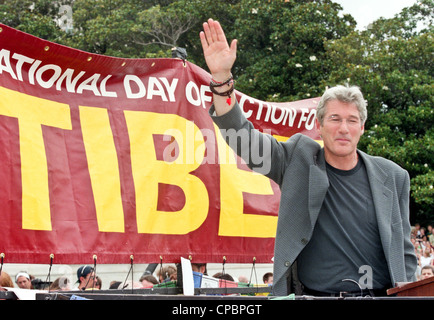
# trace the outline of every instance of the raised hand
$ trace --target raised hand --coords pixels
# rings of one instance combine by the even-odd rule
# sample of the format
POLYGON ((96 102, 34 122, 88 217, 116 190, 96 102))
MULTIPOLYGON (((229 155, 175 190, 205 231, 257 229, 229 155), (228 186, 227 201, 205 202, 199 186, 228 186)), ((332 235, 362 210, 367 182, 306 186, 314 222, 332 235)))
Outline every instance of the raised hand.
POLYGON ((226 79, 230 76, 232 67, 236 59, 237 41, 233 40, 229 46, 224 32, 219 22, 212 19, 210 19, 203 24, 204 31, 200 32, 200 37, 205 59, 210 72, 215 80, 222 81, 226 79))

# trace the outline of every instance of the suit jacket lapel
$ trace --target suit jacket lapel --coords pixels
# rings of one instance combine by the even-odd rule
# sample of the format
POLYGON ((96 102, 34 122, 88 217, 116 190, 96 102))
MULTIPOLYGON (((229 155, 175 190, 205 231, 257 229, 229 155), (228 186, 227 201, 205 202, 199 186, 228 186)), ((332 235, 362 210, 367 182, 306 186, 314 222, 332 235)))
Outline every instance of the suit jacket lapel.
POLYGON ((366 168, 374 204, 379 231, 385 253, 386 255, 389 251, 391 239, 391 225, 392 209, 393 193, 385 184, 389 175, 382 169, 366 154, 362 152, 359 152, 364 161, 366 168))
POLYGON ((313 229, 326 194, 329 186, 329 183, 326 171, 326 167, 323 147, 314 158, 314 164, 310 165, 309 178, 309 188, 308 203, 309 213, 311 224, 312 229, 313 229))

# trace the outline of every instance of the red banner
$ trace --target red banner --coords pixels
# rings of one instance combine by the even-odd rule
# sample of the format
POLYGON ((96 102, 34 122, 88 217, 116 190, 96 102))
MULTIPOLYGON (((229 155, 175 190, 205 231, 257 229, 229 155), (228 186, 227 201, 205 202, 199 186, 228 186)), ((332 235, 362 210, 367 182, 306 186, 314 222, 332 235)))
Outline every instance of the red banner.
MULTIPOLYGON (((225 256, 227 263, 271 262, 280 195, 278 185, 263 176, 252 172, 234 154, 222 138, 208 114, 212 98, 209 86, 210 74, 194 65, 179 59, 122 59, 92 54, 45 41, 0 24, 0 214, 2 229, 0 236, 0 252, 5 253, 5 262, 24 263, 47 263, 52 253, 57 263, 89 263, 96 254, 99 263, 129 263, 132 254, 136 263, 178 262, 181 257, 190 257, 193 262, 221 262, 225 256)), ((238 101, 249 119, 260 130, 269 132, 279 140, 285 140, 298 131, 319 140, 314 127, 315 106, 318 98, 288 103, 266 103, 237 92, 238 101)))

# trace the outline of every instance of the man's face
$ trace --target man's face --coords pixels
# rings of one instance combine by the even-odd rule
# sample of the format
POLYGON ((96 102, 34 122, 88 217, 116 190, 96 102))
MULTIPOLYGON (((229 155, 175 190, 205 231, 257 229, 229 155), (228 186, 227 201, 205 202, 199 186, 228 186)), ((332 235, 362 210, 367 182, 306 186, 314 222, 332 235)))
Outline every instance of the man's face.
POLYGON ((431 277, 433 277, 434 275, 431 269, 423 269, 421 272, 421 279, 425 279, 431 277))
POLYGON ((28 278, 24 276, 19 276, 16 282, 19 288, 26 289, 31 289, 31 282, 28 278))
POLYGON ((336 100, 332 100, 327 102, 325 115, 322 126, 317 120, 316 124, 324 143, 324 148, 326 153, 326 157, 342 158, 354 156, 356 153, 357 145, 364 130, 364 126, 361 122, 359 111, 354 103, 347 103, 336 100))
POLYGON ((88 274, 87 273, 86 277, 81 277, 81 284, 83 284, 83 287, 87 289, 88 288, 93 288, 94 286, 94 282, 95 276, 94 272, 92 272, 88 274))

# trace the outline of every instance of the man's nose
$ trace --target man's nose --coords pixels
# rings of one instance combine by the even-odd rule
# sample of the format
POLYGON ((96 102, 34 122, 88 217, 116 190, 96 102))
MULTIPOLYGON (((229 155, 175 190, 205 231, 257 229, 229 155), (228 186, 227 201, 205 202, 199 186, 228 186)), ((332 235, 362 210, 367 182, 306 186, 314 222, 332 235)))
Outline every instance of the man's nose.
POLYGON ((340 123, 339 128, 339 132, 343 132, 345 133, 349 131, 349 127, 346 119, 343 119, 340 123))

